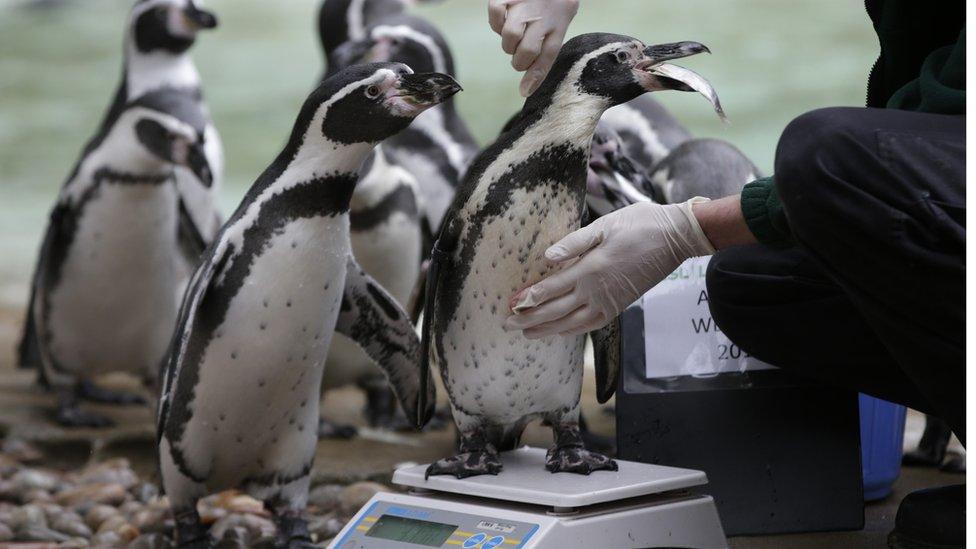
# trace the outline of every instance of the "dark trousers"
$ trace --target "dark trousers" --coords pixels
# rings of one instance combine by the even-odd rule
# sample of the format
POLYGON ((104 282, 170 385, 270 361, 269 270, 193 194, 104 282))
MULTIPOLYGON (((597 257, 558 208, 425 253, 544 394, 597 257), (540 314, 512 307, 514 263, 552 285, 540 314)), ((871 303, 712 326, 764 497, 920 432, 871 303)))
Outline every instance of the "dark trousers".
POLYGON ((830 108, 810 112, 794 120, 783 133, 776 152, 775 181, 797 246, 784 250, 755 245, 730 248, 717 253, 710 263, 707 280, 711 312, 717 324, 740 347, 762 360, 801 375, 889 400, 944 418, 964 442, 965 429, 965 117, 858 108, 830 108))

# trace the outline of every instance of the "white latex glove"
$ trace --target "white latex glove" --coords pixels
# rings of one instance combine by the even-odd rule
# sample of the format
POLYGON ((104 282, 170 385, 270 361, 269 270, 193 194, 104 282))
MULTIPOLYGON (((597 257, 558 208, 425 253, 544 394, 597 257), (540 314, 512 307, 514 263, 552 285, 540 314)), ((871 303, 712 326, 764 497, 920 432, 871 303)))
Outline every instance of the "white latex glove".
POLYGON ((512 307, 515 314, 506 318, 505 330, 522 330, 527 338, 534 339, 555 335, 580 335, 597 329, 607 324, 641 296, 670 274, 688 258, 712 254, 715 250, 692 212, 692 205, 708 200, 698 197, 681 204, 662 205, 650 202, 635 203, 599 218, 591 224, 568 235, 547 250, 544 255, 551 262, 565 267, 513 297, 512 307))
POLYGON ((512 66, 518 71, 527 71, 520 84, 520 94, 526 98, 541 84, 553 64, 562 45, 567 30, 579 7, 579 0, 489 0, 489 22, 492 29, 502 37, 502 49, 512 56, 512 66))

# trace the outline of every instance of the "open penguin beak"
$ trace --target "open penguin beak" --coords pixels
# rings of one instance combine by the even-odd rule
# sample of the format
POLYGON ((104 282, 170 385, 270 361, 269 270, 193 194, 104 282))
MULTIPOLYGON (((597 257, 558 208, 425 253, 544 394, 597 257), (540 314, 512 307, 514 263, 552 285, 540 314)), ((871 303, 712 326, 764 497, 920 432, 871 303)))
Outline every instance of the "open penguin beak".
POLYGON ((667 89, 682 91, 696 91, 709 100, 716 112, 723 121, 728 122, 716 92, 705 78, 691 70, 666 62, 674 59, 678 59, 702 53, 712 53, 706 46, 697 42, 686 41, 674 43, 648 46, 643 51, 644 58, 638 61, 634 67, 635 76, 640 84, 648 91, 667 89))
POLYGON ((186 25, 190 28, 195 30, 204 29, 212 29, 218 26, 218 21, 214 13, 200 8, 192 0, 187 3, 183 10, 183 15, 186 25))
POLYGON ((387 101, 398 114, 405 116, 415 116, 428 109, 445 101, 463 89, 455 79, 448 75, 439 73, 412 73, 400 75, 397 82, 387 93, 387 101))

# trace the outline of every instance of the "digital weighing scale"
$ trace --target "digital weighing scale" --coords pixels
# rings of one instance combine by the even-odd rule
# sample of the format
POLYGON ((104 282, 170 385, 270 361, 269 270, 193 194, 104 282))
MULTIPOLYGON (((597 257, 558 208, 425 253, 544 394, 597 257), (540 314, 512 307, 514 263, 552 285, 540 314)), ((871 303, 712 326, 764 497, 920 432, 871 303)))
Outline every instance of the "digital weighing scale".
POLYGON ((498 476, 484 475, 461 480, 441 475, 424 480, 426 465, 404 467, 394 472, 393 483, 410 488, 409 493, 377 493, 349 522, 328 547, 338 549, 403 549, 429 547, 476 549, 542 549, 727 548, 727 543, 712 497, 687 490, 707 483, 705 472, 618 460, 618 472, 599 471, 587 476, 565 473, 552 474, 544 469, 546 450, 527 447, 502 454, 504 469, 498 476))

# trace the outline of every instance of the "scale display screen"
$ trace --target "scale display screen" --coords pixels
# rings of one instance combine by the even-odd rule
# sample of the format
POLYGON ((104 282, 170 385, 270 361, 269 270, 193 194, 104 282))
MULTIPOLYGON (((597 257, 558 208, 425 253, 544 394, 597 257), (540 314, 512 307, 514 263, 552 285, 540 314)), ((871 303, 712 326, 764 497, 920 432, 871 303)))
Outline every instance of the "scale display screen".
POLYGON ((372 537, 432 547, 440 547, 448 540, 458 527, 457 525, 452 525, 383 514, 375 523, 365 535, 372 537))

